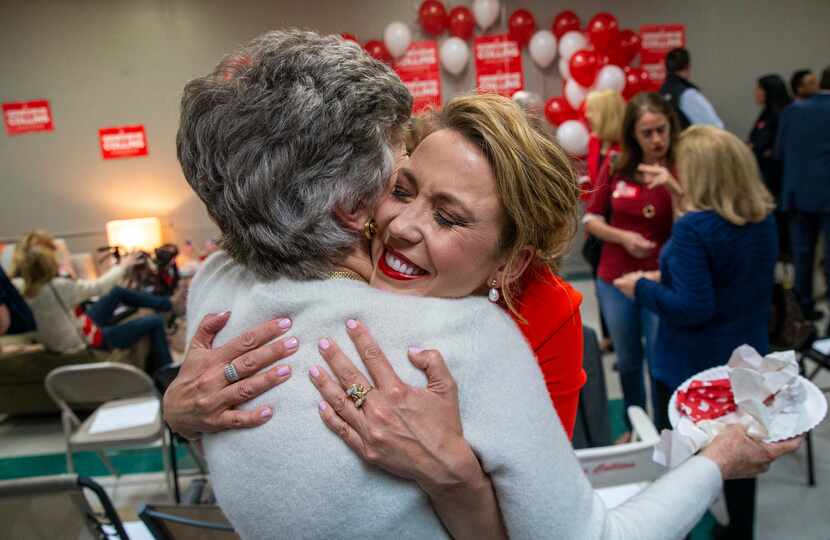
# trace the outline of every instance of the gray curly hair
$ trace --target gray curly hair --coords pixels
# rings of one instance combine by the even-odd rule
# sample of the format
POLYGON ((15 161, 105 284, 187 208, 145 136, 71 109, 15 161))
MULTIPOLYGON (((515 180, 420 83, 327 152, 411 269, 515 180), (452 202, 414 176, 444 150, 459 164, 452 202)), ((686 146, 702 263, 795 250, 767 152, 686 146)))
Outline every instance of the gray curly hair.
POLYGON ((356 44, 336 36, 322 36, 310 31, 288 30, 265 33, 221 61, 212 74, 188 82, 184 90, 177 141, 178 156, 185 177, 223 233, 221 245, 234 259, 264 278, 312 279, 322 277, 353 248, 358 234, 345 228, 335 217, 335 207, 350 211, 376 205, 393 171, 394 159, 392 148, 411 112, 411 95, 391 68, 371 58, 356 44))

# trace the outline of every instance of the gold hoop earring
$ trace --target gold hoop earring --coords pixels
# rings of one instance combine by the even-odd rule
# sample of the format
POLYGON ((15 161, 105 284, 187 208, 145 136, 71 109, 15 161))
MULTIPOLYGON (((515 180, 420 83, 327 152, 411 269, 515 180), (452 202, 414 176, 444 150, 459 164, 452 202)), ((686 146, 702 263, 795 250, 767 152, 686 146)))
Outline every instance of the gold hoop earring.
POLYGON ((371 240, 376 236, 377 232, 377 225, 376 221, 372 218, 368 219, 363 226, 363 233, 366 239, 371 240))

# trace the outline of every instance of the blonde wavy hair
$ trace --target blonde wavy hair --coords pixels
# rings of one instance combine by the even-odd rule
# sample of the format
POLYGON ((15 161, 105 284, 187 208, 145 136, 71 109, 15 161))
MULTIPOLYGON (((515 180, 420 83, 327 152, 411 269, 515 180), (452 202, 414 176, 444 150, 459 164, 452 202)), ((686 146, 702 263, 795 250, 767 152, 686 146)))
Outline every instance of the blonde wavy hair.
POLYGON ((620 92, 610 89, 600 91, 591 91, 586 98, 586 110, 590 118, 591 128, 603 142, 614 143, 618 144, 622 142, 622 126, 626 108, 626 104, 620 92))
POLYGON ((23 296, 27 298, 33 298, 39 293, 43 286, 47 284, 58 275, 59 264, 57 259, 55 250, 43 245, 35 244, 28 249, 23 255, 20 262, 19 272, 24 282, 23 296))
POLYGON ((54 236, 44 230, 33 230, 23 236, 19 242, 15 246, 12 261, 12 277, 21 277, 20 269, 28 252, 35 246, 41 246, 50 250, 57 252, 58 248, 54 236))
MULTIPOLYGON (((555 272, 557 268, 557 260, 567 249, 577 229, 579 191, 576 174, 567 154, 528 119, 524 111, 510 99, 492 94, 455 97, 427 121, 432 130, 447 129, 455 131, 481 150, 493 171, 506 219, 499 241, 499 249, 508 255, 504 276, 513 274, 522 263, 521 251, 528 245, 536 250, 535 268, 546 267, 555 272)), ((510 311, 517 315, 514 303, 518 288, 516 283, 501 283, 503 300, 510 311)))
POLYGON ((762 182, 755 158, 745 143, 729 132, 712 126, 695 125, 688 128, 680 135, 677 150, 677 171, 685 193, 681 204, 684 211, 712 210, 728 221, 739 226, 762 221, 775 207, 774 200, 762 182))

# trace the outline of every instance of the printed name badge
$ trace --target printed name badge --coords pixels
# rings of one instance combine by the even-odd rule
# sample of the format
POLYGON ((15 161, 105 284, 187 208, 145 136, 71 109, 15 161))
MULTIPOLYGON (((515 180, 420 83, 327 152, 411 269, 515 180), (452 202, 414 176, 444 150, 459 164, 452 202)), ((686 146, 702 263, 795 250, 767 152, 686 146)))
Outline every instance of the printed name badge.
POLYGON ((618 199, 629 199, 638 198, 640 190, 639 186, 633 185, 628 183, 624 181, 619 181, 616 185, 611 197, 618 199))

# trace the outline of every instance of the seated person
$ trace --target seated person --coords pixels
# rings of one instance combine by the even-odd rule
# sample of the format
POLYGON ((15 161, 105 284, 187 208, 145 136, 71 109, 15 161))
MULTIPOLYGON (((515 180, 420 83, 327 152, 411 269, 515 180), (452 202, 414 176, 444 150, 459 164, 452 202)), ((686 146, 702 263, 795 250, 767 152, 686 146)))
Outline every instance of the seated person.
POLYGON ((6 275, 2 268, 0 268, 0 336, 8 334, 11 335, 30 332, 35 330, 35 322, 31 311, 17 290, 6 275))
POLYGON ((23 295, 32 310, 37 327, 39 340, 48 350, 70 353, 89 347, 96 349, 128 348, 147 335, 151 340, 151 355, 145 370, 150 373, 172 362, 165 332, 165 320, 161 315, 155 314, 135 318, 119 324, 113 324, 113 313, 119 305, 151 308, 158 312, 168 312, 173 308, 168 298, 116 286, 122 279, 127 269, 142 261, 139 254, 130 254, 96 280, 74 279, 58 276, 58 262, 55 251, 44 245, 34 245, 22 254, 18 268, 21 277, 15 280, 15 285, 22 288, 23 295), (79 304, 97 296, 102 297, 85 309, 79 304))

